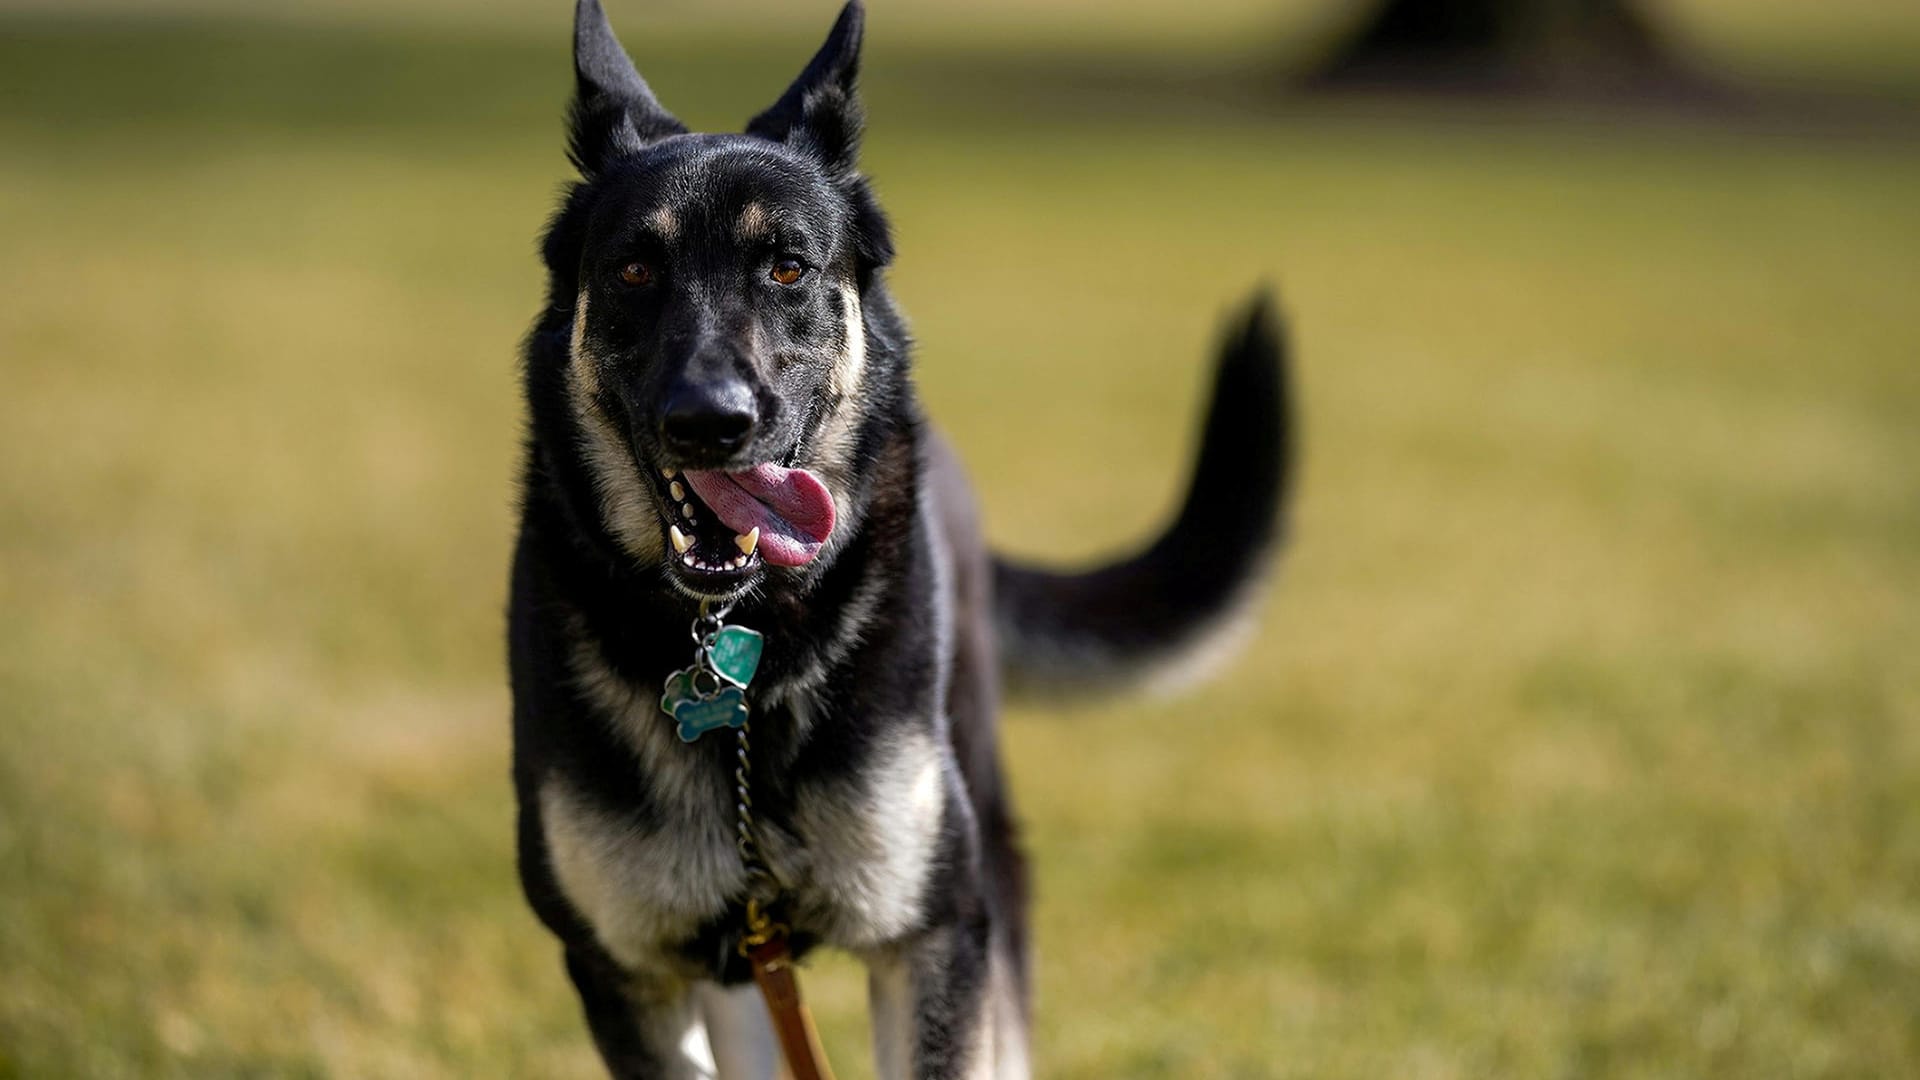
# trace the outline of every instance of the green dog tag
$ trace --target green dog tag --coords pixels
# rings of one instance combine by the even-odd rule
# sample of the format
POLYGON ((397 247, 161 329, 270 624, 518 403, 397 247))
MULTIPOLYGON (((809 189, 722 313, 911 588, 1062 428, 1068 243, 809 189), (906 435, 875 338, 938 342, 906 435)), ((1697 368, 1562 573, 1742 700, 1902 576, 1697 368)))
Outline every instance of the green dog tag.
POLYGON ((727 625, 720 628, 707 648, 707 656, 713 670, 722 678, 743 689, 749 684, 757 669, 764 647, 764 638, 759 632, 742 626, 727 625))
POLYGON ((676 707, 683 702, 701 700, 694 686, 695 667, 674 671, 668 676, 660 702, 661 710, 670 716, 676 716, 676 707))

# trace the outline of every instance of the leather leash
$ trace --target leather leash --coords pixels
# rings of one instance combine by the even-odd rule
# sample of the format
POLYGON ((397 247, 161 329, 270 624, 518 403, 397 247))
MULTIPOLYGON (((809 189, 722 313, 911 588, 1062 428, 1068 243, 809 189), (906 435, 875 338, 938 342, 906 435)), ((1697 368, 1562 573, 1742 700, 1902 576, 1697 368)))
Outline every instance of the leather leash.
POLYGON ((747 916, 749 928, 739 947, 750 963, 756 983, 766 1004, 793 1080, 835 1080, 811 1016, 804 1003, 794 969, 785 927, 772 922, 760 911, 757 902, 749 901, 747 916))

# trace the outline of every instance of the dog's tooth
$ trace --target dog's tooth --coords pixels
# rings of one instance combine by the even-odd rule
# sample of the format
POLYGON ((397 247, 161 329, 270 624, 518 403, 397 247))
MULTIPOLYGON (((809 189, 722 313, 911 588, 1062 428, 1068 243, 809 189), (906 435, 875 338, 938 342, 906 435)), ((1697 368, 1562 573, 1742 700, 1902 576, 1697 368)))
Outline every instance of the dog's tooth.
POLYGON ((692 540, 676 526, 670 526, 670 538, 677 553, 686 554, 692 544, 692 540))
POLYGON ((756 525, 747 534, 734 536, 734 542, 744 556, 750 555, 756 550, 760 535, 760 529, 756 525))
POLYGON ((670 485, 670 493, 672 498, 676 501, 680 501, 686 499, 686 494, 684 486, 680 482, 676 481, 670 485))
POLYGON ((686 566, 690 567, 694 567, 697 561, 694 555, 690 552, 683 554, 683 561, 686 566))
POLYGON ((670 467, 662 467, 660 471, 663 478, 672 479, 676 476, 676 470, 670 467))
POLYGON ((746 565, 747 559, 745 555, 741 555, 734 558, 731 562, 731 566, 735 569, 741 569, 746 565))
POLYGON ((688 519, 692 519, 694 515, 694 509, 690 503, 682 503, 681 508, 683 516, 688 519))

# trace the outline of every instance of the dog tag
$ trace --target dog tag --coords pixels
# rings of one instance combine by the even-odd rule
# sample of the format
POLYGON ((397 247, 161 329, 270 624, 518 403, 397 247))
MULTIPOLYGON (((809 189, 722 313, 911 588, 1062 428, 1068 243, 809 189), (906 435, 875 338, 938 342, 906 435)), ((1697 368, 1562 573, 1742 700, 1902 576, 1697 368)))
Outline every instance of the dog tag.
POLYGON ((702 699, 695 687, 695 676, 698 670, 692 667, 672 672, 667 678, 660 702, 661 710, 670 716, 676 716, 676 708, 682 701, 697 701, 702 699))
POLYGON ((764 647, 764 638, 760 633, 744 626, 724 625, 716 632, 711 643, 707 647, 707 658, 714 672, 737 687, 746 688, 756 672, 764 647))
POLYGON ((746 723, 748 711, 744 695, 736 687, 725 687, 710 698, 689 697, 679 700, 671 711, 678 724, 678 736, 684 742, 692 743, 706 732, 724 727, 739 728, 746 723))

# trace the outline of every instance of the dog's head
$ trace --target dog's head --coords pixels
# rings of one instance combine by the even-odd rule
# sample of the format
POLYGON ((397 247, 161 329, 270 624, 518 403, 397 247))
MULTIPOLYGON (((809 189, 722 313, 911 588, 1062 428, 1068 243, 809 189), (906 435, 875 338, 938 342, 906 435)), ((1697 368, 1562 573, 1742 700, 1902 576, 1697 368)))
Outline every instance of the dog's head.
POLYGON ((615 38, 597 0, 579 0, 575 36, 576 96, 572 106, 570 153, 581 174, 546 236, 545 251, 555 306, 572 305, 564 382, 604 520, 620 545, 638 559, 662 561, 674 586, 707 599, 737 596, 766 574, 804 567, 830 545, 849 478, 848 399, 860 392, 868 354, 861 299, 876 271, 892 257, 886 223, 855 163, 861 120, 855 85, 863 15, 859 0, 847 4, 825 43, 792 86, 739 135, 693 134, 662 108, 615 38))

